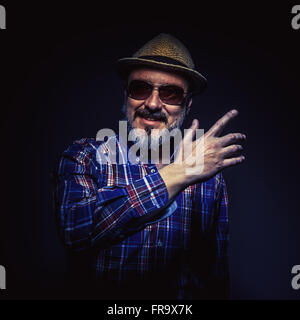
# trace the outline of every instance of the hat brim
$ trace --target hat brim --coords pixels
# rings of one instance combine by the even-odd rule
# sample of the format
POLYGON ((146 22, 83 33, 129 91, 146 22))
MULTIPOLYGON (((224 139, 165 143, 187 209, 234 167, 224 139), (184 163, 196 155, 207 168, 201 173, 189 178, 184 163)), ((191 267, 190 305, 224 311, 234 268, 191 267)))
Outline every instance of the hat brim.
POLYGON ((192 88, 192 94, 199 94, 204 91, 207 85, 207 79, 197 71, 180 65, 177 65, 164 62, 160 62, 146 59, 142 58, 128 57, 130 58, 123 58, 118 60, 116 66, 116 70, 122 80, 126 80, 130 71, 135 67, 144 66, 154 67, 160 69, 168 71, 173 71, 180 74, 185 77, 191 82, 192 88))

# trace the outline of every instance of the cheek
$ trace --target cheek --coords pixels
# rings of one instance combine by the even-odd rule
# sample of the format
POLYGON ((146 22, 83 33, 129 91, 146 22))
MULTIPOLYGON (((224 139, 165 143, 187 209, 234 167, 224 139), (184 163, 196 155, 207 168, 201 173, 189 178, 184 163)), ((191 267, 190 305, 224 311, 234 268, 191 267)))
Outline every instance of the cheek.
POLYGON ((129 98, 127 101, 126 111, 127 117, 129 120, 134 122, 137 120, 133 120, 134 118, 135 113, 138 108, 139 108, 140 104, 141 103, 137 103, 137 101, 133 101, 133 100, 129 98))
POLYGON ((169 124, 174 124, 174 123, 179 121, 182 118, 183 114, 182 110, 179 110, 179 111, 171 113, 169 113, 169 124))
POLYGON ((134 114, 135 108, 133 104, 131 103, 129 102, 131 101, 127 101, 126 110, 127 114, 130 116, 134 114))

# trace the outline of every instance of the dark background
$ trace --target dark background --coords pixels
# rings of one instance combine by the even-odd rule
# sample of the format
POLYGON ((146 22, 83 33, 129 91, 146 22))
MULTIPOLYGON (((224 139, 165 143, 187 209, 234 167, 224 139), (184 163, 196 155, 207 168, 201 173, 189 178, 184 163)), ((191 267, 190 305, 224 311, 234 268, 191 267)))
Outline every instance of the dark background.
POLYGON ((123 96, 121 83, 114 71, 114 63, 119 58, 131 55, 147 41, 162 32, 170 33, 177 37, 191 50, 197 68, 208 78, 208 88, 203 95, 194 99, 192 111, 184 125, 189 126, 193 118, 199 118, 200 126, 206 130, 229 109, 237 108, 241 113, 228 127, 225 132, 244 132, 247 136, 245 147, 246 163, 224 171, 229 190, 231 239, 230 256, 232 299, 300 299, 300 292, 291 288, 292 267, 300 263, 300 237, 298 143, 299 120, 300 30, 296 31, 291 28, 291 7, 298 2, 242 2, 205 5, 201 2, 143 3, 115 3, 109 8, 86 1, 80 4, 42 3, 26 1, 21 5, 0 1, 7 11, 7 30, 0 30, 1 176, 0 251, 0 264, 5 266, 7 271, 7 290, 0 293, 5 298, 31 299, 50 298, 67 298, 68 294, 64 291, 64 281, 66 268, 64 250, 58 239, 52 205, 50 175, 62 151, 75 140, 84 137, 94 137, 100 128, 117 128, 123 96))

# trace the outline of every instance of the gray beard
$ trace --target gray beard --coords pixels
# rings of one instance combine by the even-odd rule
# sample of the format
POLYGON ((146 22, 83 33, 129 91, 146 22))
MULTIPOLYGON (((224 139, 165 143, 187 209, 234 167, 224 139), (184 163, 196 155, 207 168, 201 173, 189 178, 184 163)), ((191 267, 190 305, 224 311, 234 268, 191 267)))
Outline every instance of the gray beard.
POLYGON ((128 115, 126 103, 123 106, 123 113, 125 113, 125 121, 127 121, 127 125, 128 135, 130 131, 131 138, 134 142, 138 142, 141 148, 148 149, 155 149, 161 145, 169 139, 169 133, 174 129, 180 129, 182 125, 186 115, 186 106, 183 110, 178 121, 172 125, 168 128, 162 129, 155 129, 155 132, 151 132, 152 128, 151 126, 147 126, 144 130, 135 128, 130 120, 128 115))

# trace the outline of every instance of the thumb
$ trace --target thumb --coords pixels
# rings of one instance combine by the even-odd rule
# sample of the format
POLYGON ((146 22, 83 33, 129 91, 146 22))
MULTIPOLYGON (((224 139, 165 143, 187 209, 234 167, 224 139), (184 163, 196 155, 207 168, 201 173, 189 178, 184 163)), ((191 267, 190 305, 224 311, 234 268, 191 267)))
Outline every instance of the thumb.
POLYGON ((196 129, 198 129, 199 125, 199 123, 197 119, 194 119, 190 128, 184 130, 184 136, 179 146, 180 146, 178 150, 176 160, 178 160, 174 162, 180 161, 179 162, 183 160, 183 152, 184 146, 187 147, 193 140, 196 134, 196 129))
POLYGON ((187 132, 184 136, 183 140, 187 140, 192 141, 194 138, 196 133, 196 129, 200 128, 199 127, 199 121, 196 119, 194 119, 191 126, 190 127, 187 131, 187 132))

